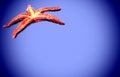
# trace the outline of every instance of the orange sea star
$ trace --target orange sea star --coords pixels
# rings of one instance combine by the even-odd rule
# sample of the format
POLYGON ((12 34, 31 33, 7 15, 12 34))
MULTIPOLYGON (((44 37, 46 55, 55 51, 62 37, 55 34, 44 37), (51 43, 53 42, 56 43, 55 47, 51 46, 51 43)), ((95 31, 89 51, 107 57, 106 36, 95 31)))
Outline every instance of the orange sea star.
POLYGON ((57 17, 50 14, 45 14, 45 12, 50 11, 59 11, 62 9, 59 7, 44 7, 37 10, 36 10, 30 5, 28 5, 28 6, 25 13, 20 14, 15 17, 8 23, 3 26, 5 28, 7 28, 16 23, 20 21, 22 21, 19 25, 14 31, 12 35, 12 38, 16 38, 17 35, 22 31, 29 25, 32 23, 42 21, 48 21, 62 25, 66 24, 65 23, 59 19, 57 17))

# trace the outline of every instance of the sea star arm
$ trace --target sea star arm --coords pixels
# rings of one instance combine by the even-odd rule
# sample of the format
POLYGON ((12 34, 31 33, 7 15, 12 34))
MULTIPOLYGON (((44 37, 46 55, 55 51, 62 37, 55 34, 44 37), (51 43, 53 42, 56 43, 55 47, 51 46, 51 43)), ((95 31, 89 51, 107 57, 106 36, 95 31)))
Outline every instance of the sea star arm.
POLYGON ((62 25, 66 24, 61 20, 57 18, 57 17, 50 14, 42 14, 35 18, 37 20, 43 20, 46 21, 44 20, 48 21, 58 24, 62 25))
POLYGON ((33 16, 35 12, 35 9, 30 5, 29 4, 26 10, 26 12, 29 16, 33 16))
POLYGON ((5 28, 7 28, 16 23, 22 20, 26 17, 28 16, 25 14, 20 14, 15 17, 8 23, 3 26, 5 28))
POLYGON ((39 12, 42 13, 49 11, 60 11, 62 9, 59 7, 46 7, 38 9, 39 12))
POLYGON ((17 35, 25 29, 28 25, 32 23, 33 19, 29 18, 25 18, 14 31, 12 35, 12 38, 16 38, 17 35))

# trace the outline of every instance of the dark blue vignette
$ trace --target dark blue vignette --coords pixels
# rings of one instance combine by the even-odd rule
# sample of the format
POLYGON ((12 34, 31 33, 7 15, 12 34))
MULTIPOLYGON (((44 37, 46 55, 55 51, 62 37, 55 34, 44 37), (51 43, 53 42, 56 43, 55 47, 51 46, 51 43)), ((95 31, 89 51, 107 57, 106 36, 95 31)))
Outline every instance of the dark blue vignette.
MULTIPOLYGON (((5 19, 3 18, 7 16, 3 15, 9 12, 7 10, 9 7, 10 6, 14 3, 19 1, 13 0, 1 0, 0 3, 0 18, 1 16, 0 25, 0 36, 1 34, 0 41, 0 77, 16 77, 16 74, 15 76, 11 70, 10 71, 8 65, 5 60, 7 59, 4 59, 4 55, 6 51, 7 52, 9 51, 10 54, 10 51, 6 48, 7 47, 3 44, 8 42, 5 41, 7 41, 6 36, 10 35, 7 33, 6 32, 2 27, 6 22, 5 22, 1 19, 5 19)), ((120 7, 119 9, 120 5, 120 2, 117 0, 111 0, 109 1, 105 1, 105 3, 109 5, 111 8, 113 12, 116 19, 116 25, 114 25, 115 31, 115 41, 116 39, 115 43, 116 47, 115 45, 115 51, 113 52, 116 52, 116 56, 118 56, 114 59, 115 61, 113 62, 115 62, 112 68, 107 74, 100 76, 101 77, 120 77, 120 7)), ((21 75, 19 75, 19 77, 24 77, 21 75)), ((79 75, 76 77, 80 77, 79 75)), ((9 46, 9 42, 8 45, 6 46, 9 46)), ((77 0, 78 2, 80 1, 78 0, 77 0)), ((49 77, 51 76, 46 76, 49 77)), ((42 75, 40 76, 42 77, 42 75)), ((94 75, 93 77, 95 77, 94 75)))

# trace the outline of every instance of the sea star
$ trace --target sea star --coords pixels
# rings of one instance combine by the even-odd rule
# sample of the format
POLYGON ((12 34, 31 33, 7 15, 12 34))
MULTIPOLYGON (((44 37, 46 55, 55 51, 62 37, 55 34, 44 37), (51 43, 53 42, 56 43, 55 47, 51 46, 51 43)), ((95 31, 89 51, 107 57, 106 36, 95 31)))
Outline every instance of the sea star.
POLYGON ((30 5, 28 5, 28 6, 25 13, 20 14, 15 17, 8 23, 3 26, 5 28, 7 28, 16 23, 20 21, 22 21, 19 25, 14 31, 12 35, 12 38, 16 38, 19 33, 23 31, 27 26, 28 28, 28 25, 32 24, 30 23, 35 23, 41 21, 49 21, 57 24, 64 25, 65 23, 59 19, 57 17, 50 14, 45 14, 45 12, 50 11, 59 11, 62 9, 59 7, 44 7, 37 10, 36 10, 30 5))

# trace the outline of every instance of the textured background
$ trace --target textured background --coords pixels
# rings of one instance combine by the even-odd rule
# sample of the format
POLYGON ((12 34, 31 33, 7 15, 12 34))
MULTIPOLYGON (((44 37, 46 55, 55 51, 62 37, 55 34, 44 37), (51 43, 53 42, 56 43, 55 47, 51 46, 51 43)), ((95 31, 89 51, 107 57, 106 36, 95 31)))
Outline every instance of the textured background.
POLYGON ((116 0, 112 1, 112 0, 107 1, 97 0, 42 0, 0 0, 0 56, 0 77, 120 77, 120 21, 120 5, 118 1, 116 0), (11 35, 13 31, 18 25, 19 23, 12 26, 12 27, 5 29, 2 28, 2 26, 15 16, 19 14, 20 13, 25 12, 26 9, 28 4, 30 4, 36 9, 46 6, 59 6, 63 9, 62 10, 58 12, 46 12, 55 15, 59 18, 65 22, 65 26, 63 26, 48 22, 41 22, 33 24, 32 24, 26 29, 22 32, 20 33, 16 39, 11 39, 11 35))

